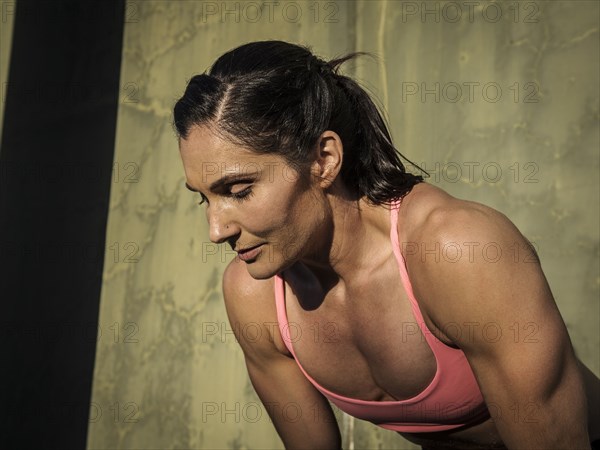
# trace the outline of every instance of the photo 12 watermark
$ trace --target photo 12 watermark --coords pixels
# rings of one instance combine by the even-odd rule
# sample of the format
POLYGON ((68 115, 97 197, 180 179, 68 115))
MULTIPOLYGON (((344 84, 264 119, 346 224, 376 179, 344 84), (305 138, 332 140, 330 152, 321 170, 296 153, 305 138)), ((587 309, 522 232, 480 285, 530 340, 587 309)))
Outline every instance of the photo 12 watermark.
POLYGON ((490 184, 503 182, 520 183, 539 183, 538 175, 540 171, 539 165, 535 162, 531 161, 522 162, 512 161, 509 163, 502 163, 494 161, 451 161, 441 162, 437 161, 433 163, 429 162, 421 162, 419 166, 414 166, 409 163, 405 166, 408 170, 415 171, 421 169, 427 172, 432 180, 437 183, 441 182, 454 183, 460 182, 473 183, 484 182, 490 184))
POLYGON ((264 24, 269 23, 294 23, 307 22, 329 24, 340 22, 341 10, 339 2, 333 1, 222 1, 201 1, 199 5, 199 21, 203 23, 207 22, 264 24))
POLYGON ((48 343, 65 342, 104 342, 112 344, 139 344, 139 325, 135 322, 130 321, 125 323, 115 322, 108 324, 98 324, 94 322, 60 321, 1 321, 0 326, 1 337, 22 342, 48 343))
POLYGON ((39 185, 65 185, 93 183, 100 183, 109 178, 112 183, 139 183, 141 174, 139 163, 132 161, 113 161, 112 165, 100 165, 94 162, 78 162, 56 161, 43 163, 3 161, 0 164, 0 188, 17 188, 24 183, 39 185))
POLYGON ((141 253, 139 244, 133 241, 120 242, 116 241, 107 243, 101 242, 51 241, 38 241, 30 240, 26 241, 0 240, 0 250, 5 255, 16 260, 24 260, 41 263, 88 264, 104 263, 109 264, 134 264, 140 261, 139 257, 141 253))
POLYGON ((139 103, 139 97, 140 89, 137 83, 129 81, 123 83, 118 92, 111 85, 93 83, 75 82, 52 82, 40 81, 42 82, 26 85, 19 82, 4 82, 2 88, 2 103, 6 103, 8 92, 17 97, 21 106, 50 105, 69 105, 73 103, 100 103, 112 98, 118 93, 120 103, 139 103))
POLYGON ((236 323, 232 326, 227 322, 209 321, 205 321, 200 324, 201 338, 201 343, 207 343, 214 341, 225 343, 232 341, 238 342, 238 337, 248 342, 254 343, 264 338, 273 343, 273 337, 276 333, 280 334, 283 340, 290 344, 296 343, 303 339, 309 339, 315 343, 336 343, 339 341, 338 326, 335 322, 329 322, 323 323, 317 322, 301 327, 299 323, 289 322, 281 326, 276 322, 250 322, 242 324, 236 323))
POLYGON ((500 323, 492 321, 483 322, 475 321, 454 322, 450 321, 439 325, 437 330, 430 330, 424 322, 419 323, 413 322, 402 322, 399 326, 401 329, 401 342, 405 343, 412 339, 413 336, 421 335, 421 342, 426 342, 428 336, 439 342, 445 343, 441 337, 442 335, 454 342, 459 342, 495 344, 501 341, 506 343, 521 344, 539 344, 540 340, 536 336, 540 328, 536 322, 514 322, 502 325, 500 323))
POLYGON ((502 83, 494 81, 451 81, 447 82, 401 81, 401 103, 413 102, 426 103, 450 103, 473 104, 480 102, 489 103, 497 103, 503 101, 507 101, 515 103, 539 103, 541 87, 535 82, 531 81, 524 82, 502 83))
POLYGON ((116 401, 116 402, 104 405, 98 402, 91 402, 89 412, 89 417, 88 421, 91 423, 96 423, 102 421, 108 421, 114 423, 137 423, 140 419, 140 407, 136 402, 130 401, 122 402, 116 401))
MULTIPOLYGON (((87 1, 77 2, 55 1, 30 2, 28 1, 0 1, 0 22, 5 25, 9 20, 13 20, 18 12, 19 20, 24 24, 32 25, 46 23, 52 23, 63 24, 69 21, 75 21, 79 24, 103 24, 111 20, 123 20, 123 6, 121 2, 95 2, 87 1)), ((135 14, 130 13, 125 15, 125 21, 135 21, 135 14)), ((127 2, 126 11, 132 11, 130 3, 136 6, 134 2, 127 2)))
POLYGON ((401 243, 402 255, 406 258, 415 258, 424 263, 428 261, 438 263, 442 262, 454 264, 459 262, 478 263, 497 263, 503 258, 513 263, 540 263, 536 244, 532 242, 522 242, 500 243, 493 241, 484 242, 472 241, 459 242, 451 241, 440 242, 436 241, 426 242, 406 241, 401 243))
POLYGON ((401 22, 406 23, 410 21, 419 21, 423 23, 453 23, 464 22, 473 23, 477 21, 482 21, 488 23, 497 23, 503 20, 513 23, 535 24, 539 22, 541 11, 538 3, 531 1, 522 1, 500 2, 475 0, 477 1, 398 1, 401 12, 401 22))

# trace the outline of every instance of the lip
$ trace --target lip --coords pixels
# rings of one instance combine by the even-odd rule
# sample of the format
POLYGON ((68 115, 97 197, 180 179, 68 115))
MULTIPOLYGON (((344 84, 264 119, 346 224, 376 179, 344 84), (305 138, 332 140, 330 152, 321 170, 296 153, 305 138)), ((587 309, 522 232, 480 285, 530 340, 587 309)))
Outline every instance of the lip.
POLYGON ((241 260, 246 261, 248 261, 255 258, 259 255, 262 250, 261 246, 264 244, 260 244, 260 245, 244 250, 238 251, 238 256, 241 260))

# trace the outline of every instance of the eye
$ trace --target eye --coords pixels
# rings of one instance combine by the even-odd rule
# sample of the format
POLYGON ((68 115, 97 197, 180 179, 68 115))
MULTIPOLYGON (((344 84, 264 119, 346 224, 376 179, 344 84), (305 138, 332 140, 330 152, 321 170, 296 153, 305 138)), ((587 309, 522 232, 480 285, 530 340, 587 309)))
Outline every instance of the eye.
POLYGON ((249 198, 253 193, 251 187, 248 187, 238 192, 233 193, 230 193, 231 198, 238 201, 242 201, 245 199, 249 198))

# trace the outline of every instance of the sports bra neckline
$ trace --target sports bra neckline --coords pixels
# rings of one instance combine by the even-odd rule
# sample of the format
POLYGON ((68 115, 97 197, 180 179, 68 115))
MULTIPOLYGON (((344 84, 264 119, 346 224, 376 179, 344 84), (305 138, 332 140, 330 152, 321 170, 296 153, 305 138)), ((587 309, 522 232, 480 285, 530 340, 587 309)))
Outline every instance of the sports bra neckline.
MULTIPOLYGON (((415 403, 420 401, 427 396, 434 390, 438 383, 440 378, 440 362, 434 348, 440 344, 448 350, 460 351, 444 344, 440 341, 436 341, 432 333, 425 324, 421 313, 417 303, 413 299, 412 290, 405 265, 404 258, 399 249, 399 242, 397 230, 398 210, 401 200, 396 200, 392 205, 390 212, 390 220, 391 224, 390 235, 393 250, 399 267, 400 277, 405 290, 407 292, 414 318, 419 326, 431 351, 434 356, 436 364, 436 371, 430 383, 419 393, 409 398, 401 400, 365 400, 347 397, 329 390, 323 387, 312 378, 305 370, 296 356, 292 340, 281 335, 285 344, 292 354, 302 372, 316 388, 326 395, 340 400, 361 405, 373 405, 390 404, 405 405, 415 403)), ((283 301, 282 316, 289 331, 289 324, 287 314, 284 277, 282 273, 275 276, 283 301)))

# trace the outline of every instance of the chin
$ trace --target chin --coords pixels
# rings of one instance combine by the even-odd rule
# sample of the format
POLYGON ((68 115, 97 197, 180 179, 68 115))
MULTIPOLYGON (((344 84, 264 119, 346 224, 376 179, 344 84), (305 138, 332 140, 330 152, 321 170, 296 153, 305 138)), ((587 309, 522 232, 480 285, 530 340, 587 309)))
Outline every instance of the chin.
POLYGON ((265 256, 261 254, 259 257, 253 260, 246 261, 238 260, 238 263, 244 264, 248 273, 253 279, 258 280, 265 280, 270 278, 274 276, 278 272, 278 268, 267 259, 263 260, 262 256, 265 256))
POLYGON ((247 270, 249 274, 253 279, 258 280, 266 280, 272 278, 277 273, 272 270, 266 270, 263 268, 257 268, 254 263, 247 265, 247 270))
POLYGON ((261 254, 257 259, 246 262, 240 261, 241 263, 246 264, 246 269, 251 277, 257 280, 264 280, 269 279, 289 268, 296 262, 294 261, 270 261, 269 258, 263 258, 267 254, 261 254))

